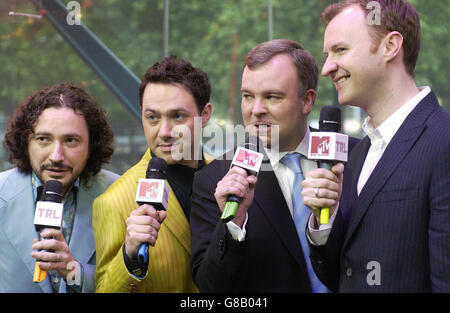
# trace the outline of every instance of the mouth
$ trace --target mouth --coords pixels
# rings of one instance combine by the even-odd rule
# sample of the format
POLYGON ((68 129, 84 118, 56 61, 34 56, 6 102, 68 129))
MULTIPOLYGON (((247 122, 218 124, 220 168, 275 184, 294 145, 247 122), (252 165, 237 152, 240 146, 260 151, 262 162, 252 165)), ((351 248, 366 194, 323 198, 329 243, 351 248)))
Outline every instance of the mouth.
POLYGON ((160 151, 168 153, 169 152, 170 152, 176 148, 180 145, 180 143, 174 142, 173 143, 169 143, 159 144, 158 147, 160 151))
POLYGON ((49 167, 44 169, 48 174, 49 176, 54 177, 59 177, 63 176, 67 173, 71 171, 70 170, 69 168, 55 168, 49 167))
POLYGON ((350 75, 346 75, 348 76, 344 76, 338 77, 339 78, 333 80, 335 84, 336 87, 339 87, 341 85, 350 78, 350 75))

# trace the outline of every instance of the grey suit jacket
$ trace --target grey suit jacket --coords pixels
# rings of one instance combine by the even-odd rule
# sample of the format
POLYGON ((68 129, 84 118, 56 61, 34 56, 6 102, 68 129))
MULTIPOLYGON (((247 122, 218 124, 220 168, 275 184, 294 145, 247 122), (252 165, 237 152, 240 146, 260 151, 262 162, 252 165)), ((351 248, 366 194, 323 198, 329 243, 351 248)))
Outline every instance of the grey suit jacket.
MULTIPOLYGON (((33 283, 33 276, 35 264, 35 259, 31 257, 33 239, 39 237, 33 225, 35 206, 30 175, 23 175, 15 168, 0 173, 0 292, 25 292, 29 293, 52 292, 52 288, 48 276, 40 283, 33 283)), ((92 226, 92 204, 95 198, 106 190, 109 185, 120 176, 116 174, 102 169, 96 176, 92 177, 87 186, 81 184, 77 196, 77 205, 71 239, 69 247, 73 256, 82 265, 84 273, 83 292, 94 292, 95 262, 95 245, 92 226)), ((60 292, 67 292, 66 283, 61 279, 60 292)))

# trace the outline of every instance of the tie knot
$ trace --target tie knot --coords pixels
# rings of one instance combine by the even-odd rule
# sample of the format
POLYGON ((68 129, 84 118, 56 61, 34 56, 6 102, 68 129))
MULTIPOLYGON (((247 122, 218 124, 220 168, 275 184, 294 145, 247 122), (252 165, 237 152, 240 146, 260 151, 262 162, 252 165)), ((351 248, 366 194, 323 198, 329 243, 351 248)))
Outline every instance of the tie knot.
POLYGON ((297 153, 292 153, 284 156, 280 161, 282 163, 292 170, 295 174, 303 173, 300 165, 300 160, 302 156, 301 154, 297 153))

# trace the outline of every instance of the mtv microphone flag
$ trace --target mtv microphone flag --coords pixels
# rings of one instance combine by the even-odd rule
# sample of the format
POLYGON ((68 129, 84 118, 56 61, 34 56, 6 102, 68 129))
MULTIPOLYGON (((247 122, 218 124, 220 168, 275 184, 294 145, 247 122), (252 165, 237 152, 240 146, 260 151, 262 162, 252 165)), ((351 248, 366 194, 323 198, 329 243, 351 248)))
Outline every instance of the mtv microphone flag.
MULTIPOLYGON (((247 171, 248 175, 252 175, 257 176, 259 172, 263 159, 263 154, 259 153, 256 151, 239 146, 236 151, 230 168, 236 166, 243 168, 247 171)), ((233 195, 229 195, 222 214, 221 219, 224 224, 232 220, 235 216, 240 203, 240 199, 233 195)), ((248 147, 254 147, 257 151, 257 147, 247 143, 248 147)))
POLYGON ((332 132, 311 132, 309 140, 308 159, 317 160, 324 160, 336 162, 347 162, 348 154, 348 136, 344 134, 332 132))
MULTIPOLYGON (((337 162, 347 162, 348 156, 348 137, 347 135, 335 132, 311 132, 309 140, 308 159, 319 160, 319 168, 325 168, 330 170, 332 165, 337 162)), ((329 207, 325 207, 320 209, 320 224, 328 224, 329 220, 329 207)))
POLYGON ((167 210, 169 194, 169 188, 168 184, 166 184, 165 180, 159 179, 154 179, 140 178, 139 181, 136 196, 136 202, 140 204, 148 203, 149 204, 158 204, 162 206, 164 210, 167 210))

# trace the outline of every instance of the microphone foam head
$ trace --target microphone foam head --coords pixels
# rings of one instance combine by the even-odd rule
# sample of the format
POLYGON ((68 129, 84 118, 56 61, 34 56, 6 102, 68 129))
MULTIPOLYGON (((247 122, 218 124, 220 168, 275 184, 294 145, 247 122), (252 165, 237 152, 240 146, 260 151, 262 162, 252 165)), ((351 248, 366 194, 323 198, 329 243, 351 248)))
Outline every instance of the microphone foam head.
POLYGON ((167 175, 167 164, 165 160, 161 158, 157 157, 152 157, 148 165, 147 171, 146 174, 146 178, 159 179, 165 179, 167 175))
POLYGON ((332 105, 328 106, 323 106, 320 112, 319 125, 319 130, 322 131, 339 132, 341 129, 341 111, 339 106, 335 105, 332 105))
POLYGON ((43 193, 41 199, 41 201, 49 201, 54 202, 61 203, 62 199, 63 191, 63 186, 61 182, 56 180, 50 180, 45 183, 43 190, 43 193))

